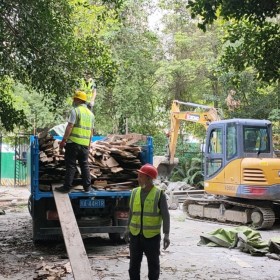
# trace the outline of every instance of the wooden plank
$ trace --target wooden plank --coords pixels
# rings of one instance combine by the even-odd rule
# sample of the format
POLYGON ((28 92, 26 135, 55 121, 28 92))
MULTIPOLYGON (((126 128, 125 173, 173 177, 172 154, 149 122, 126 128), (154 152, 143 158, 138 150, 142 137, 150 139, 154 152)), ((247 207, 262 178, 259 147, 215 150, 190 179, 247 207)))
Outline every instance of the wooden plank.
POLYGON ((102 160, 103 165, 108 167, 110 168, 119 166, 119 164, 113 157, 109 157, 107 158, 102 160))
POLYGON ((69 195, 67 194, 60 193, 54 190, 59 185, 53 184, 53 192, 57 210, 63 235, 65 244, 75 280, 93 280, 92 272, 80 232, 77 223, 70 200, 69 195))

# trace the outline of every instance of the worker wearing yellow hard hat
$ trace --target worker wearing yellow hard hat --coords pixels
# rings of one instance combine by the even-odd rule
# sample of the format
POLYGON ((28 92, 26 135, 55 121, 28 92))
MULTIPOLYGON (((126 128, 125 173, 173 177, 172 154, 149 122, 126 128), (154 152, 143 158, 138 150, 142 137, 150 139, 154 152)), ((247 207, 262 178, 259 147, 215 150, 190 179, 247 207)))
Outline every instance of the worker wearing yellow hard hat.
POLYGON ((87 102, 87 96, 85 92, 77 90, 73 97, 73 108, 70 113, 67 126, 62 140, 60 143, 60 150, 63 150, 65 147, 65 157, 64 155, 66 169, 65 178, 63 186, 55 188, 55 190, 63 193, 67 193, 71 190, 74 178, 76 171, 76 161, 78 160, 81 169, 82 177, 82 182, 85 192, 91 192, 91 178, 90 171, 88 163, 88 158, 90 145, 94 127, 94 115, 87 107, 86 100, 87 102))
POLYGON ((87 101, 87 94, 85 92, 77 90, 74 95, 73 98, 73 99, 77 99, 81 100, 85 102, 87 101))
POLYGON ((97 87, 96 83, 93 79, 89 79, 86 83, 83 79, 81 82, 81 86, 80 89, 75 92, 74 98, 81 99, 79 100, 87 101, 87 105, 89 110, 93 111, 94 103, 95 105, 95 100, 97 93, 97 87))

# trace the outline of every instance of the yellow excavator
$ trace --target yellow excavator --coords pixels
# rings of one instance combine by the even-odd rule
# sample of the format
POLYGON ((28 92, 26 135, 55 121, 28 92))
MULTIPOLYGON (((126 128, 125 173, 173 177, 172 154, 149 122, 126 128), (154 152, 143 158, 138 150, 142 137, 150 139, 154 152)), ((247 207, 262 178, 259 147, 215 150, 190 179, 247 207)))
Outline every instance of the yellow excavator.
POLYGON ((170 114, 170 129, 168 133, 168 139, 167 152, 165 156, 155 156, 153 160, 154 160, 154 164, 158 170, 159 177, 164 178, 168 177, 171 173, 174 168, 178 163, 178 158, 175 158, 175 154, 177 145, 179 130, 181 121, 185 121, 197 123, 203 125, 206 129, 211 122, 220 120, 220 116, 217 109, 209 106, 175 100, 172 103, 170 114), (187 111, 181 111, 179 107, 182 105, 190 109, 187 111))
MULTIPOLYGON (((212 220, 229 223, 231 222, 246 225, 250 225, 257 229, 267 229, 272 227, 279 215, 280 189, 280 158, 276 157, 273 150, 272 133, 272 126, 271 122, 267 120, 247 119, 239 119, 217 120, 217 116, 212 118, 206 113, 205 124, 207 128, 204 155, 204 194, 190 196, 184 201, 183 209, 191 218, 212 220)), ((176 128, 171 131, 169 150, 172 152, 169 161, 172 166, 175 162, 173 158, 175 152, 178 133, 177 127, 178 123, 176 115, 183 117, 184 113, 180 111, 177 106, 177 112, 171 113, 171 128, 176 128), (175 127, 172 123, 176 118, 175 127)), ((185 103, 176 101, 174 107, 185 103)), ((208 113, 211 108, 205 108, 208 113)), ((185 117, 184 120, 193 121, 185 117)))

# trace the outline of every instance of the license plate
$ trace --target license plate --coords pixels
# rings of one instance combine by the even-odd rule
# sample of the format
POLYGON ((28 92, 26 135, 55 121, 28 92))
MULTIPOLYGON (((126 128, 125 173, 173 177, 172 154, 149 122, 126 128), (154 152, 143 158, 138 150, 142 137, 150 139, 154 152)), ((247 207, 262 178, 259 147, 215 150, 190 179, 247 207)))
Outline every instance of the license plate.
POLYGON ((105 199, 81 199, 80 202, 80 208, 104 208, 105 206, 105 199))

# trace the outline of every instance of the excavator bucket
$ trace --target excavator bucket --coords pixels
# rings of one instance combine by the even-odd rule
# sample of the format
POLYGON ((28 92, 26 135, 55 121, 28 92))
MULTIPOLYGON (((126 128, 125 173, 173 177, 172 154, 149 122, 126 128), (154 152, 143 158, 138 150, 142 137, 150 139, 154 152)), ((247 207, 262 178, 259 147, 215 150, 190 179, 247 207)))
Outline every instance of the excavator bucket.
POLYGON ((174 162, 172 164, 166 156, 154 156, 153 161, 153 165, 157 168, 158 172, 158 177, 161 178, 168 178, 171 174, 175 166, 177 166, 179 162, 178 158, 174 158, 174 162))

